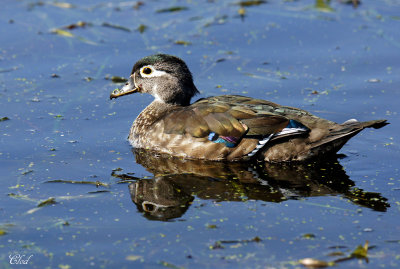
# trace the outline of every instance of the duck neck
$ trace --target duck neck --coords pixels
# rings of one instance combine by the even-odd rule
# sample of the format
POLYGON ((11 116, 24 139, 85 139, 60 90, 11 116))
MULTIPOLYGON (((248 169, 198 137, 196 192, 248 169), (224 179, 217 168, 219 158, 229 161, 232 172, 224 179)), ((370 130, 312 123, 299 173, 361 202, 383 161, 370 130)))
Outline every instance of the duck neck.
POLYGON ((142 134, 149 130, 152 125, 164 115, 171 111, 181 106, 177 105, 169 104, 163 102, 156 99, 141 112, 138 116, 134 122, 132 127, 131 134, 138 135, 142 134))

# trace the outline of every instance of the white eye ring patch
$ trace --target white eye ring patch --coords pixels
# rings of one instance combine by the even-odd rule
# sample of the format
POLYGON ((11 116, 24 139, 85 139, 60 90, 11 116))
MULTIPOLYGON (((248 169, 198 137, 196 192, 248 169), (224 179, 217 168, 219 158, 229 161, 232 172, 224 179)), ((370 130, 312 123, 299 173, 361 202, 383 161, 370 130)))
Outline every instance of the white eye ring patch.
POLYGON ((143 77, 148 77, 146 78, 154 77, 158 77, 168 74, 165 71, 157 70, 151 65, 145 65, 147 66, 143 66, 140 70, 140 75, 143 77), (150 73, 149 71, 150 68, 150 73))

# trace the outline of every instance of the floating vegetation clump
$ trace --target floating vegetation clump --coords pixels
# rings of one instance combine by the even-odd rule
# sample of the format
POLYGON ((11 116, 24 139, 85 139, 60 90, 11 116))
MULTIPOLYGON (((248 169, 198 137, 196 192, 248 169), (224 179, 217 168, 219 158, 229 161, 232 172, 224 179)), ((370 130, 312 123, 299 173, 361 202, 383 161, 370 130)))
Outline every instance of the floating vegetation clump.
POLYGON ((160 9, 157 10, 156 13, 171 13, 178 12, 186 10, 188 10, 188 8, 184 6, 174 6, 172 7, 160 9))

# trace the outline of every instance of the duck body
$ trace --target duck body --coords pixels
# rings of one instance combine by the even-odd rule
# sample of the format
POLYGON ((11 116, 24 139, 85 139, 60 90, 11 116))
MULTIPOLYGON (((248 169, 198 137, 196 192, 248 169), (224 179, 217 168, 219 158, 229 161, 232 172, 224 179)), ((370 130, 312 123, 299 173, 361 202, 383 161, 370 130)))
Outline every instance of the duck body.
POLYGON ((182 60, 173 56, 162 54, 158 54, 143 58, 135 64, 128 82, 121 90, 114 90, 109 97, 114 98, 136 92, 147 92, 154 96, 155 100, 141 112, 132 125, 128 139, 134 148, 143 148, 178 157, 190 159, 202 159, 216 161, 245 161, 256 159, 273 162, 303 161, 320 156, 334 154, 353 136, 368 127, 379 128, 387 124, 385 120, 378 120, 363 122, 349 120, 340 124, 321 118, 301 109, 279 105, 269 101, 236 95, 227 95, 204 98, 190 104, 190 100, 198 91, 194 85, 190 71, 182 60))

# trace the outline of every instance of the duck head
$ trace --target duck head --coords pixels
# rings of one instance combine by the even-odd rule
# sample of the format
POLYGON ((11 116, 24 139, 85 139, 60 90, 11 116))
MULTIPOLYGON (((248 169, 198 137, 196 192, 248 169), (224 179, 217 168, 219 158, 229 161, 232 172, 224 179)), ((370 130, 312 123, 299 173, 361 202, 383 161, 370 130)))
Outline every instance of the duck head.
POLYGON ((137 92, 150 94, 154 97, 156 101, 169 104, 185 106, 189 105, 192 97, 198 93, 199 93, 193 82, 192 74, 191 73, 184 61, 177 57, 165 54, 157 54, 145 57, 135 63, 127 83, 120 89, 114 90, 110 95, 110 99, 137 92))

